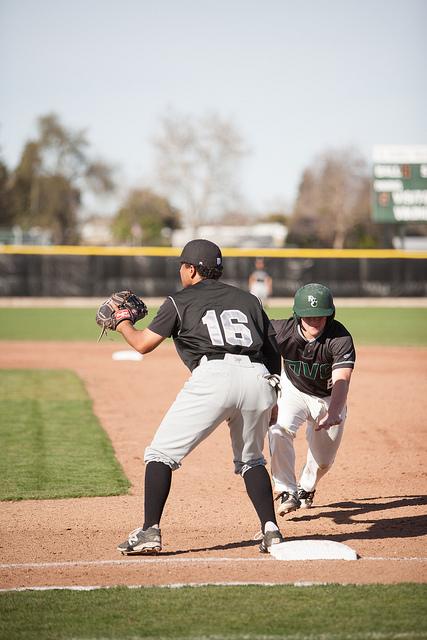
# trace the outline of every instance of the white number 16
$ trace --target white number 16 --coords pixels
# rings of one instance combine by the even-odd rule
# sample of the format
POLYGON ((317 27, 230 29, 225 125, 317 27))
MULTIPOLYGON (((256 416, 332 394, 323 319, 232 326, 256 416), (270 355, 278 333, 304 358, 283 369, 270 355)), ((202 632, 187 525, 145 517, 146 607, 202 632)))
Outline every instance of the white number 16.
MULTIPOLYGON (((220 315, 220 319, 226 342, 231 345, 239 345, 247 347, 253 343, 252 336, 250 330, 245 324, 248 320, 246 314, 238 310, 224 310, 220 315)), ((219 346, 224 345, 224 341, 222 335, 220 325, 215 310, 208 310, 201 320, 207 327, 212 344, 219 346)))

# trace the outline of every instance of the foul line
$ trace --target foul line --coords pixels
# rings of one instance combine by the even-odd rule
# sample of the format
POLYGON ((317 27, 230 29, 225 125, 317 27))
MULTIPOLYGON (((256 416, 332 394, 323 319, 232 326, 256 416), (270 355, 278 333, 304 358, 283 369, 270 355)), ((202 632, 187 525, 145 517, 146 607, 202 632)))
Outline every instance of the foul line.
MULTIPOLYGON (((16 563, 4 563, 0 564, 0 570, 12 569, 57 568, 93 566, 127 566, 137 564, 174 564, 211 563, 256 562, 256 563, 274 560, 270 555, 262 558, 223 557, 187 558, 166 558, 161 556, 154 558, 139 556, 138 559, 80 561, 16 563)), ((427 562, 427 557, 361 557, 357 559, 366 561, 427 562)), ((314 561, 333 560, 332 558, 312 559, 314 561)), ((285 560, 288 562, 297 562, 306 560, 285 560)))
POLYGON ((275 582, 257 582, 253 581, 245 582, 240 581, 218 582, 214 582, 188 583, 150 584, 118 585, 98 585, 42 586, 20 587, 5 589, 0 589, 0 593, 10 591, 25 591, 29 590, 36 591, 62 590, 81 591, 88 591, 104 589, 113 589, 119 587, 123 587, 129 589, 149 589, 153 588, 172 589, 179 589, 187 587, 225 586, 256 586, 273 587, 286 585, 290 585, 298 587, 321 586, 330 584, 326 582, 307 581, 274 583, 275 582))
MULTIPOLYGON (((163 584, 106 585, 71 585, 67 586, 61 585, 33 586, 9 588, 0 588, 0 593, 11 592, 40 591, 66 590, 67 591, 83 591, 108 590, 118 588, 124 588, 133 590, 158 589, 175 589, 209 587, 237 587, 242 586, 273 587, 292 586, 298 588, 336 585, 336 582, 307 581, 269 582, 260 582, 251 581, 247 582, 237 581, 232 581, 228 582, 175 583, 163 584)), ((345 583, 340 583, 340 587, 353 586, 366 586, 356 583, 347 582, 345 583)), ((393 638, 397 638, 399 634, 395 635, 393 633, 393 638)), ((367 638, 364 634, 362 638, 367 638)), ((300 635, 297 639, 301 640, 300 635)), ((324 633, 321 637, 324 638, 324 633)), ((380 637, 375 635, 376 638, 380 637)))
POLYGON ((229 558, 225 557, 221 558, 173 558, 157 557, 155 558, 143 556, 139 556, 138 559, 106 560, 90 561, 76 561, 58 562, 36 563, 22 563, 0 564, 0 569, 35 568, 44 568, 90 566, 105 565, 109 566, 114 565, 126 565, 136 564, 141 565, 141 563, 156 564, 195 563, 218 562, 263 562, 273 559, 269 556, 262 558, 229 558))

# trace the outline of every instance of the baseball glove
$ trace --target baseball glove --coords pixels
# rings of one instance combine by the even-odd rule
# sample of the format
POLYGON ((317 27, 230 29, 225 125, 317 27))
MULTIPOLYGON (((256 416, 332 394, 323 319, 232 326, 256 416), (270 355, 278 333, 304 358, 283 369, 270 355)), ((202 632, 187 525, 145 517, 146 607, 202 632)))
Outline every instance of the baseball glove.
POLYGON ((126 290, 114 293, 106 300, 102 304, 99 308, 96 314, 96 321, 98 325, 102 327, 102 331, 98 339, 98 342, 108 330, 114 331, 120 323, 125 320, 129 320, 134 324, 139 320, 147 316, 148 310, 143 300, 130 290, 126 290))
POLYGON ((263 376, 275 391, 278 398, 281 396, 282 389, 281 384, 280 376, 277 374, 267 374, 263 376))

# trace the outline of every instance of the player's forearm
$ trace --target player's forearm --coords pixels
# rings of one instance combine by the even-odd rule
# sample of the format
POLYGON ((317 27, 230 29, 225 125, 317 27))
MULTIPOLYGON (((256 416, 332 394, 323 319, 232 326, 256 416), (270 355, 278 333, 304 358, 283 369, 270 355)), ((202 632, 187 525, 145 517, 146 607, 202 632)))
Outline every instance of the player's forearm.
POLYGON ((328 414, 331 416, 336 416, 340 415, 345 405, 346 404, 349 386, 349 381, 344 379, 337 379, 333 385, 331 395, 331 400, 329 406, 328 414))
POLYGON ((342 413, 346 403, 352 370, 346 368, 333 371, 333 385, 331 393, 331 399, 329 405, 327 414, 320 420, 316 430, 319 430, 323 428, 327 429, 342 422, 342 413))
POLYGON ((117 326, 117 331, 121 333, 124 338, 129 345, 142 354, 148 353, 154 350, 164 339, 164 338, 152 332, 148 329, 139 330, 134 327, 130 321, 123 321, 117 326))

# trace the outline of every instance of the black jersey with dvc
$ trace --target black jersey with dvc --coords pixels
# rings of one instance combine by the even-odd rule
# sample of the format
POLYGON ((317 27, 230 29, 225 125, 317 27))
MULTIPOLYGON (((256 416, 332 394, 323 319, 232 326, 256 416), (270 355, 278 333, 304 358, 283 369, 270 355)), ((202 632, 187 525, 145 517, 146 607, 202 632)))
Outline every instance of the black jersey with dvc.
POLYGON ((283 360, 286 374, 296 388, 305 393, 321 397, 325 397, 331 394, 332 382, 332 370, 338 368, 354 368, 356 356, 352 336, 342 324, 334 319, 328 322, 322 334, 316 339, 308 341, 302 336, 296 319, 291 318, 284 320, 272 320, 272 324, 276 332, 276 338, 283 360))
POLYGON ((178 354, 191 371, 197 366, 204 355, 210 358, 222 358, 226 353, 247 355, 255 362, 264 362, 271 373, 278 373, 280 369, 280 359, 274 337, 275 332, 257 297, 238 288, 213 279, 205 279, 174 294, 166 299, 148 328, 161 336, 173 338, 178 354))

